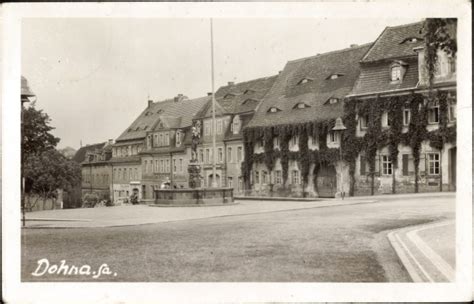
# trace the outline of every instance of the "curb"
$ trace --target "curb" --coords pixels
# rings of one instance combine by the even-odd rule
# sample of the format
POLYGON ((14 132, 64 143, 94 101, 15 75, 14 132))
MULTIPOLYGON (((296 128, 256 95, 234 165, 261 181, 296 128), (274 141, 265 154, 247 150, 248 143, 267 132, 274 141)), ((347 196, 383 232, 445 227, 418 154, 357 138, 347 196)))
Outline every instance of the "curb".
POLYGON ((428 229, 444 226, 453 223, 453 220, 432 223, 399 229, 392 231, 387 234, 387 237, 391 245, 394 249, 403 265, 414 282, 437 282, 430 274, 415 256, 413 252, 408 247, 406 243, 400 238, 400 234, 405 234, 406 236, 421 254, 446 278, 448 282, 455 282, 455 270, 442 258, 425 242, 418 236, 418 232, 428 229))

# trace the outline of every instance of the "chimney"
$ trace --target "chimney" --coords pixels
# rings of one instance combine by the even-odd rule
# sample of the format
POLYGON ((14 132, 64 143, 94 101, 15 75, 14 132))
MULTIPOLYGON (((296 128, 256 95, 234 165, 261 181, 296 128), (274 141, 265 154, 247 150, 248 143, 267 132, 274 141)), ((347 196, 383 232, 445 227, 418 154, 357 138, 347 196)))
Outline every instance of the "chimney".
POLYGON ((153 100, 149 99, 148 102, 148 107, 150 107, 153 102, 153 100))
POLYGON ((228 86, 233 86, 235 83, 233 81, 229 81, 228 84, 228 86))
POLYGON ((208 92, 207 95, 208 96, 212 96, 212 92, 208 92))
POLYGON ((353 48, 358 46, 358 44, 350 44, 350 48, 353 48))
POLYGON ((109 139, 108 142, 109 145, 111 145, 115 142, 114 141, 113 139, 109 139))
POLYGON ((282 71, 283 70, 278 71, 278 75, 279 75, 283 72, 282 71))
POLYGON ((182 94, 177 94, 176 98, 175 96, 174 98, 174 102, 179 102, 188 98, 182 94))

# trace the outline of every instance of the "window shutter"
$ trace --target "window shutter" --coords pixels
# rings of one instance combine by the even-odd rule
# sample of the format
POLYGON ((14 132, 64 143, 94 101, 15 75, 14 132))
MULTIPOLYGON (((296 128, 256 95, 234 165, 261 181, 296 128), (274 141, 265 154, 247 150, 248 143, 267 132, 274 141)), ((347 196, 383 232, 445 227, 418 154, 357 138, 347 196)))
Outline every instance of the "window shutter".
POLYGON ((360 158, 360 175, 366 175, 366 160, 365 156, 361 155, 360 158))
POLYGON ((402 168, 403 176, 407 176, 409 175, 408 171, 409 171, 408 167, 409 159, 409 155, 407 154, 403 154, 402 157, 402 168))

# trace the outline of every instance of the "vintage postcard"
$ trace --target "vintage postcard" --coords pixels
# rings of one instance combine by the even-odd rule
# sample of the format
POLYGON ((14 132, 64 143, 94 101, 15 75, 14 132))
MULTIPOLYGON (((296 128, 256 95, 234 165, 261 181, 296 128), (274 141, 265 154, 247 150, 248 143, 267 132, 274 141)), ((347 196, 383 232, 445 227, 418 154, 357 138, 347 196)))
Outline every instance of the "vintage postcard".
POLYGON ((470 2, 431 1, 306 3, 194 3, 10 4, 2 7, 2 124, 3 293, 5 302, 159 302, 442 301, 469 301, 472 297, 472 160, 471 23, 470 2))

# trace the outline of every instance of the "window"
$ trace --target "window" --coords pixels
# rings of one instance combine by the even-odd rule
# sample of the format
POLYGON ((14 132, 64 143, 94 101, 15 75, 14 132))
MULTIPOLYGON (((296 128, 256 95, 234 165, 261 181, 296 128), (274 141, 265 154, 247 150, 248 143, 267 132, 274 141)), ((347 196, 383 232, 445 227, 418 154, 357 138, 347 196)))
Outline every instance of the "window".
POLYGON ((381 122, 382 120, 382 127, 388 127, 390 126, 390 122, 388 112, 384 112, 383 114, 382 112, 381 122))
POLYGON ((259 184, 260 182, 259 175, 259 171, 255 171, 255 184, 259 184))
POLYGON ((269 108, 268 112, 273 113, 275 113, 281 111, 281 110, 275 107, 270 107, 272 108, 269 108))
POLYGON ((182 134, 181 131, 177 131, 176 134, 176 146, 180 146, 181 144, 181 138, 182 134))
POLYGON ((279 137, 275 137, 274 140, 274 149, 279 149, 280 147, 280 139, 279 137))
POLYGON ((199 149, 199 162, 203 163, 204 161, 204 151, 203 149, 199 149))
POLYGON ((134 168, 134 179, 137 180, 138 180, 138 169, 136 168, 134 168))
POLYGON ((240 131, 240 125, 241 123, 240 118, 239 116, 235 116, 233 120, 232 126, 231 126, 233 134, 238 134, 240 131))
POLYGON ((233 186, 233 179, 232 177, 228 177, 227 180, 227 187, 228 187, 232 188, 233 186))
POLYGON ((216 135, 217 134, 222 134, 223 132, 223 123, 222 119, 217 119, 216 121, 217 127, 216 135))
POLYGON ((166 172, 169 173, 170 171, 170 161, 168 158, 166 161, 166 172))
POLYGON ((331 80, 336 79, 340 76, 337 74, 332 74, 330 77, 331 80))
POLYGON ((268 183, 267 178, 268 178, 268 174, 267 171, 263 170, 262 173, 262 184, 266 184, 268 183))
POLYGON ((329 132, 329 136, 331 144, 332 143, 336 143, 337 141, 337 139, 336 132, 332 131, 333 132, 329 132))
POLYGON ((298 145, 298 138, 297 136, 293 136, 291 139, 291 145, 294 146, 298 145))
POLYGON ((123 173, 123 179, 126 180, 127 178, 127 168, 124 168, 123 173))
POLYGON ((117 178, 117 169, 113 169, 113 174, 114 178, 117 178))
POLYGON ((280 170, 276 170, 275 173, 275 184, 282 184, 282 171, 280 170))
POLYGON ((237 149, 237 162, 241 162, 243 158, 242 151, 243 151, 241 146, 240 145, 237 149))
POLYGON ((179 161, 179 172, 183 172, 183 159, 180 158, 179 161))
POLYGON ((382 158, 382 174, 385 175, 392 175, 392 163, 389 156, 387 155, 383 155, 382 158))
POLYGON ((232 162, 232 147, 228 147, 227 150, 227 162, 230 163, 232 162))
POLYGON ((401 66, 396 65, 391 68, 391 81, 393 82, 402 80, 401 79, 401 66))
POLYGON ((218 162, 223 162, 223 148, 218 148, 218 162))
POLYGON ((163 134, 159 134, 159 137, 158 146, 163 146, 164 145, 163 138, 163 134))
POLYGON ((448 108, 449 114, 449 121, 454 122, 452 121, 456 121, 456 103, 451 102, 449 106, 449 110, 448 108))
POLYGON ((204 135, 206 136, 210 136, 211 134, 211 121, 205 121, 204 124, 204 135))
POLYGON ((366 175, 366 165, 367 163, 365 155, 360 155, 360 175, 362 176, 366 175))
POLYGON ((243 179, 244 178, 240 177, 238 179, 238 190, 244 189, 243 188, 243 179))
POLYGON ((402 175, 404 176, 408 176, 409 174, 409 168, 408 170, 409 162, 409 154, 403 154, 402 157, 402 175))
POLYGON ((314 136, 309 137, 311 138, 311 145, 313 146, 317 146, 318 144, 317 138, 318 137, 314 136))
POLYGON ((411 110, 409 109, 404 109, 403 112, 403 124, 404 126, 408 126, 410 124, 411 114, 411 110))
POLYGON ((292 108, 297 109, 302 109, 309 108, 310 106, 306 104, 301 102, 302 103, 298 103, 292 108))
POLYGON ((298 82, 298 85, 305 84, 312 81, 313 80, 308 78, 304 78, 298 82))
POLYGON ((146 159, 144 162, 144 168, 145 166, 144 170, 145 168, 145 173, 148 173, 148 162, 146 159))
POLYGON ((428 171, 429 175, 439 175, 440 173, 440 154, 438 153, 428 153, 428 171))
POLYGON ((167 133, 169 132, 165 133, 165 141, 164 145, 168 146, 169 144, 169 133, 167 133))
POLYGON ((330 98, 328 102, 330 103, 328 104, 335 104, 339 101, 338 98, 331 97, 333 98, 330 98))
POLYGON ((361 115, 359 118, 360 129, 367 129, 368 125, 368 115, 361 115))
POLYGON ((177 172, 177 166, 176 159, 173 159, 173 172, 177 172))
POLYGON ((292 182, 295 186, 296 185, 300 184, 300 175, 298 170, 293 170, 292 173, 292 182))
POLYGON ((210 156, 210 151, 211 150, 207 149, 205 150, 206 162, 206 163, 210 163, 211 162, 210 159, 211 159, 210 156))
POLYGON ((439 106, 437 105, 435 106, 433 106, 429 107, 428 112, 428 122, 432 124, 440 123, 439 122, 439 106))
POLYGON ((158 172, 158 160, 154 160, 153 163, 153 171, 154 173, 158 172))
POLYGON ((166 171, 165 168, 164 164, 164 160, 160 160, 161 168, 161 173, 164 173, 166 171))

